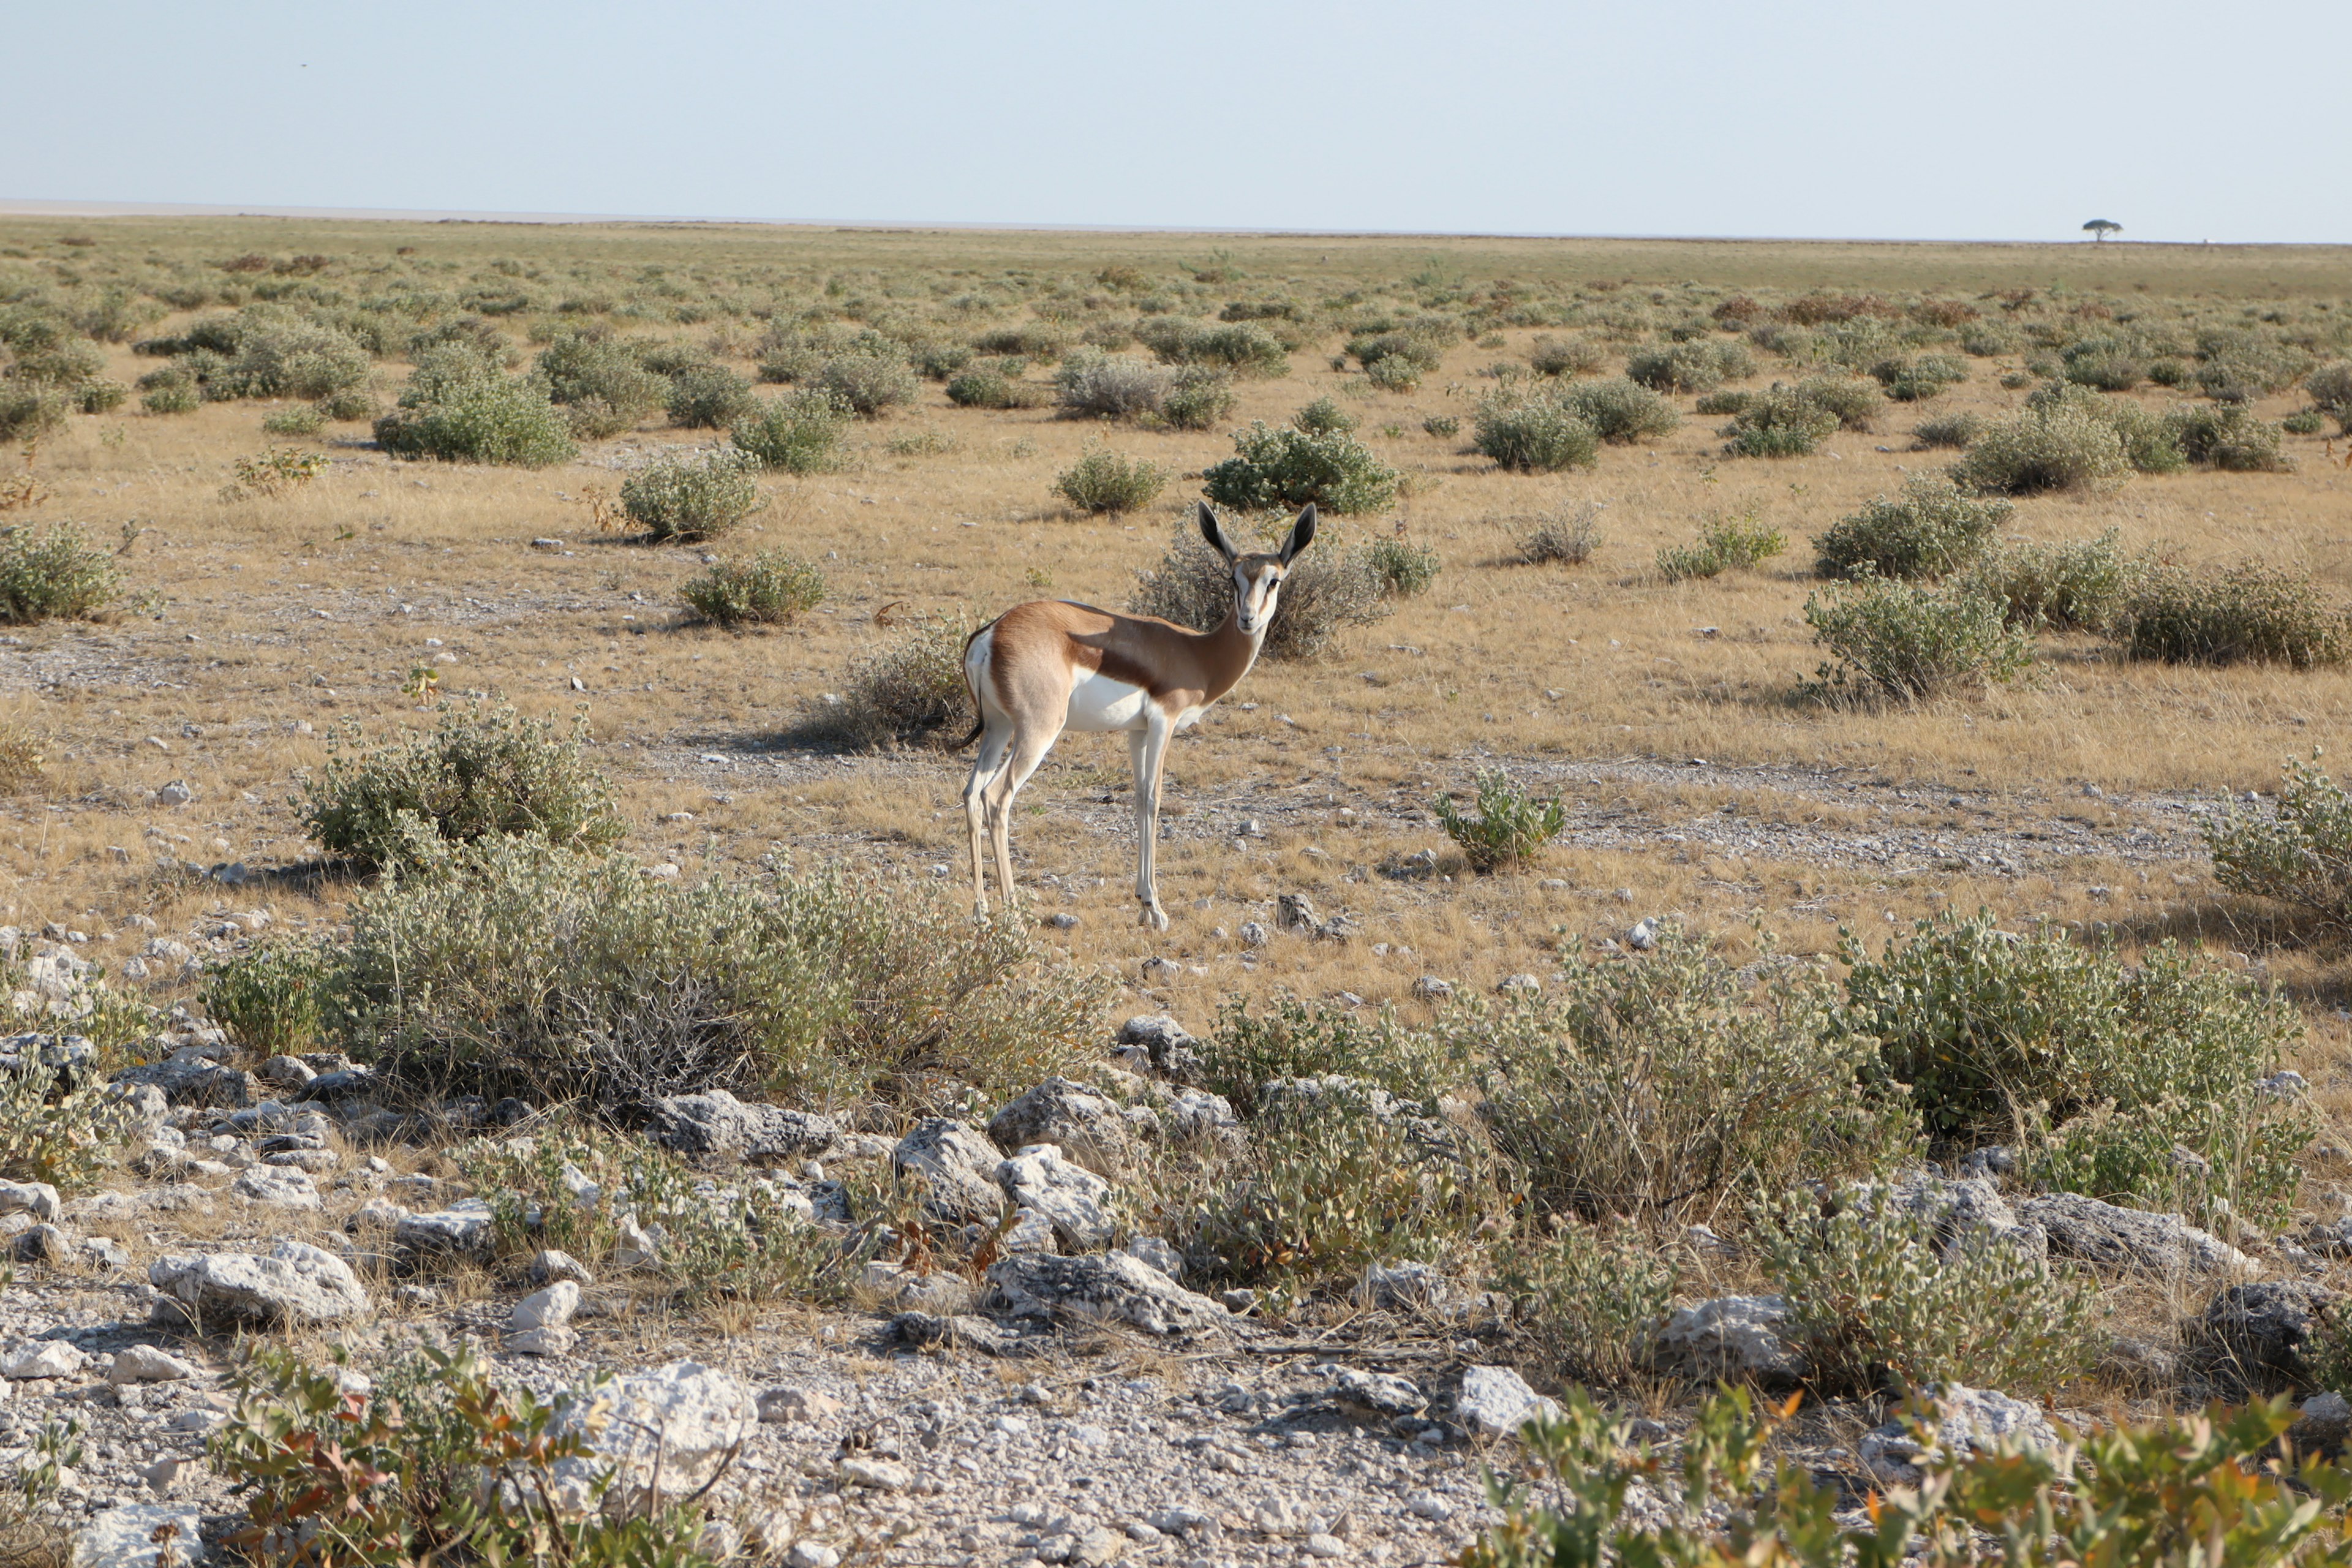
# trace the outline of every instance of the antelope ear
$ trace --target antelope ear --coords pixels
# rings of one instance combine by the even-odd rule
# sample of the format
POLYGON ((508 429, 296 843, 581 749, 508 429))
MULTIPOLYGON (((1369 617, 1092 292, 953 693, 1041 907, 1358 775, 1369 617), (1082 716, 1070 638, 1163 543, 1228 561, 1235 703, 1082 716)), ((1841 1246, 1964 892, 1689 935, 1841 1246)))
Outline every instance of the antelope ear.
POLYGON ((1311 501, 1304 509, 1296 521, 1286 539, 1280 554, 1281 561, 1286 566, 1294 557, 1312 542, 1317 526, 1317 509, 1311 501))
POLYGON ((1225 534, 1215 514, 1206 502, 1198 502, 1198 516, 1201 531, 1207 543, 1215 550, 1230 563, 1234 560, 1238 552, 1225 534))

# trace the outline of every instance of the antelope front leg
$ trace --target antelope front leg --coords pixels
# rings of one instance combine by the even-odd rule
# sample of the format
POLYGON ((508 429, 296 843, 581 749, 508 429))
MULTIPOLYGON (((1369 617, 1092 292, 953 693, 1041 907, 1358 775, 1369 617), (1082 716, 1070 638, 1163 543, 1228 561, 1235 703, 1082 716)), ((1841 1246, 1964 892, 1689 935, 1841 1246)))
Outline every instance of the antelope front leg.
POLYGON ((1171 921, 1158 900, 1156 889, 1156 841, 1159 815, 1159 797, 1164 755, 1171 731, 1163 719, 1144 730, 1130 731, 1130 756, 1133 768, 1138 842, 1137 895, 1140 904, 1139 924, 1155 930, 1167 930, 1171 921))

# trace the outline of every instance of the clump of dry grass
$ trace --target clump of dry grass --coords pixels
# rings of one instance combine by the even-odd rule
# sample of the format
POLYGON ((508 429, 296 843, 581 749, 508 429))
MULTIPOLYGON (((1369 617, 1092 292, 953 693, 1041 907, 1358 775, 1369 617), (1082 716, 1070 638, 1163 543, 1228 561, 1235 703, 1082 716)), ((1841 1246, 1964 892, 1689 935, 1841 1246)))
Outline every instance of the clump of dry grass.
POLYGON ((939 620, 919 626, 897 642, 867 656, 849 669, 839 693, 826 693, 796 730, 800 737, 865 749, 896 745, 944 750, 960 749, 976 726, 977 716, 962 664, 970 630, 960 621, 939 620))
POLYGON ((16 720, 0 720, 0 795, 14 795, 28 788, 40 778, 45 758, 41 744, 30 729, 16 720))

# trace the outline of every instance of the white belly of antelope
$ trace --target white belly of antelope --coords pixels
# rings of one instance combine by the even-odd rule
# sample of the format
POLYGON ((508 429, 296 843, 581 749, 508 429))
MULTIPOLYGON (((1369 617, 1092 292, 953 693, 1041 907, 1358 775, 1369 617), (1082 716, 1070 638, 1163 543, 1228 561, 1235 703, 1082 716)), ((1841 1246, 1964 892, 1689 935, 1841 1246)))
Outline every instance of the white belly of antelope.
POLYGON ((1066 729, 1082 731, 1125 731, 1147 727, 1146 710, 1150 700, 1148 693, 1139 687, 1096 673, 1082 675, 1076 683, 1068 701, 1066 729))

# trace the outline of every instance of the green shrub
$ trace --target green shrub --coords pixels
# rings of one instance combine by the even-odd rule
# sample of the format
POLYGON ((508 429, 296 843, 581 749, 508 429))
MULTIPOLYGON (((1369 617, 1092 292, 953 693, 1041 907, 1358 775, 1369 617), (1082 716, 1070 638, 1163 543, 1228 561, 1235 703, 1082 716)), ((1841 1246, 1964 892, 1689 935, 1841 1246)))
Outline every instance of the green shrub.
POLYGON ((2301 436, 2321 435, 2325 427, 2325 416, 2321 411, 2315 407, 2296 411, 2286 416, 2280 422, 2280 428, 2286 434, 2301 436))
POLYGON ((2209 396, 2240 403, 2284 391, 2315 368, 2315 357, 2305 349, 2256 328, 2218 327, 2204 328, 2197 333, 2197 384, 2209 396))
POLYGON ((1828 1206, 1804 1197, 1769 1206, 1754 1230, 1762 1268, 1789 1307, 1787 1335, 1806 1354, 1817 1387, 1852 1394, 1909 1390, 1950 1382, 2032 1394, 2053 1391, 2088 1371, 2102 1348, 2094 1329, 2095 1292, 2021 1247, 1992 1242, 1938 1249, 1933 1219, 1907 1212, 1892 1194, 1876 1188, 1828 1206))
POLYGON ((1459 341, 1454 328, 1432 326, 1420 330, 1387 331, 1360 334, 1348 341, 1345 354, 1356 359, 1367 373, 1387 359, 1400 360, 1422 374, 1434 374, 1441 366, 1443 353, 1448 343, 1459 341))
MULTIPOLYGON (((1276 660, 1310 659, 1327 651, 1346 628, 1372 624, 1393 613, 1395 604, 1368 547, 1342 547, 1328 528, 1314 548, 1296 560, 1286 575, 1275 618, 1261 645, 1261 657, 1276 660)), ((1177 525, 1170 548, 1157 567, 1141 574, 1128 608, 1202 631, 1214 629, 1231 615, 1234 603, 1233 573, 1223 556, 1208 547, 1190 522, 1177 525)), ((1272 549, 1290 525, 1288 518, 1274 518, 1262 546, 1272 549)))
POLYGON ((967 636, 961 625, 940 623, 918 627, 905 637, 860 661, 848 671, 837 701, 827 701, 808 727, 814 735, 866 750, 892 745, 952 748, 964 744, 977 720, 962 662, 967 636))
POLYGON ((1898 1093, 1874 1076, 1871 1040, 1837 1026, 1838 988, 1816 966, 1771 964, 1743 971, 1669 923, 1653 952, 1634 959, 1588 957, 1579 942, 1563 942, 1563 973, 1542 994, 1519 994, 1502 1003, 1474 996, 1444 1009, 1431 1027, 1437 1060, 1473 1063, 1485 1100, 1484 1118, 1514 1185, 1527 1193, 1536 1214, 1570 1214, 1601 1223, 1616 1215, 1653 1222, 1712 1218, 1747 1194, 1807 1181, 1871 1173, 1915 1149, 1917 1125, 1898 1093))
POLYGON ((1480 772, 1475 785, 1477 816, 1469 818, 1461 814, 1451 795, 1439 795, 1433 807, 1449 837, 1463 850, 1473 868, 1482 873, 1514 868, 1543 856, 1565 827, 1564 809, 1559 796, 1538 797, 1517 784, 1503 771, 1480 772))
POLYGON ((1873 421, 1884 412, 1885 402, 1876 385, 1864 377, 1841 375, 1816 375, 1799 381, 1794 390, 1801 400, 1836 416, 1842 429, 1865 434, 1873 429, 1873 421))
POLYGON ((1499 1284, 1513 1304, 1515 1318, 1555 1365, 1571 1375, 1611 1385, 1625 1385, 1647 1364, 1651 1336, 1672 1309, 1675 1272, 1657 1252, 1628 1231, 1607 1237, 1563 1216, 1548 1231, 1509 1251, 1501 1263, 1499 1284))
POLYGON ((707 453, 670 454, 629 476, 619 488, 624 511, 657 541, 698 542, 728 532, 764 505, 754 477, 758 462, 746 452, 724 449, 707 453))
POLYGON ((1459 435, 1461 421, 1455 416, 1433 416, 1423 420, 1422 426, 1424 433, 1437 439, 1451 439, 1459 435))
POLYGON ((72 390, 71 395, 76 410, 89 416, 114 411, 127 402, 131 389, 122 383, 102 378, 82 383, 72 390))
POLYGON ((1660 392, 1697 393, 1710 391, 1728 380, 1741 379, 1755 373, 1754 360, 1745 345, 1736 341, 1695 341, 1659 344, 1634 353, 1627 363, 1626 379, 1660 392))
POLYGON ((988 355, 1016 356, 1047 362, 1057 359, 1068 347, 1068 337, 1059 327, 1041 321, 989 329, 972 341, 976 352, 988 355))
POLYGON ((1370 565, 1391 597, 1412 597, 1426 592, 1435 582, 1443 564, 1440 556, 1433 547, 1416 545, 1401 535, 1374 541, 1369 549, 1370 565))
POLYGON ((379 411, 375 398, 362 388, 354 387, 334 393, 317 400, 316 407, 324 419, 338 422, 373 420, 379 411))
POLYGON ((2281 449, 2282 428, 2259 418, 2241 405, 2187 405, 2172 411, 2166 420, 2183 457, 2192 464, 2230 471, 2289 472, 2294 468, 2294 460, 2281 449))
POLYGON ((974 355, 971 348, 961 344, 924 343, 912 350, 912 364, 923 378, 945 383, 971 364, 974 355))
POLYGON ((1392 356, 1381 359, 1366 368, 1366 378, 1373 385, 1389 392, 1407 393, 1419 389, 1424 373, 1411 360, 1402 356, 1392 356))
POLYGON ((1969 379, 1966 363, 1949 354, 1928 353, 1889 357, 1872 365, 1870 373, 1894 400, 1906 402, 1927 400, 1969 379))
POLYGON ((1797 391, 1776 384, 1771 389, 1752 395, 1720 434, 1728 437, 1725 451, 1735 456, 1780 458, 1810 455, 1840 426, 1836 414, 1821 407, 1797 391))
POLYGON ((1600 437, 1593 426, 1570 411, 1561 399, 1548 392, 1528 393, 1507 388, 1483 397, 1475 415, 1473 444, 1475 450, 1496 461, 1502 468, 1525 472, 1554 472, 1571 468, 1591 468, 1597 464, 1600 437))
POLYGON ((1737 517, 1715 519, 1703 527, 1696 541, 1690 546, 1661 547, 1654 559, 1658 572, 1669 582, 1714 577, 1734 567, 1752 567, 1784 552, 1786 545, 1785 534, 1758 521, 1752 512, 1737 517))
POLYGON ((207 966, 202 995, 207 1016, 257 1058, 301 1054, 319 1049, 330 1005, 325 991, 330 962, 315 944, 280 940, 207 966))
POLYGON ((111 552, 91 542, 78 524, 61 521, 37 533, 26 524, 0 530, 0 624, 28 624, 48 619, 89 618, 112 602, 121 593, 121 578, 111 552))
POLYGON ((1601 542, 1600 515, 1603 509, 1600 502, 1570 503, 1510 524, 1512 547, 1518 560, 1530 565, 1555 562, 1578 565, 1589 559, 1601 542))
POLYGON ((1290 422, 1293 427, 1312 436, 1346 435, 1354 433, 1360 426, 1360 418, 1340 407, 1335 400, 1327 395, 1303 406, 1294 413, 1290 422))
POLYGON ((1680 416, 1670 402, 1654 392, 1623 378, 1562 386, 1559 395, 1565 410, 1589 426, 1602 441, 1613 444, 1629 444, 1666 435, 1680 426, 1680 416))
POLYGON ((645 366, 626 342, 607 336, 567 332, 553 339, 536 359, 538 374, 548 386, 551 401, 565 407, 572 429, 585 438, 603 438, 630 428, 670 403, 674 389, 668 379, 645 366))
POLYGON ((2231 892, 2281 902, 2309 911, 2332 925, 2352 928, 2352 800, 2315 763, 2288 762, 2273 815, 2233 808, 2204 818, 2200 827, 2214 863, 2217 882, 2231 892))
POLYGON ((1159 410, 1161 420, 1171 428, 1186 430, 1206 430, 1223 421, 1230 414, 1234 397, 1231 374, 1214 367, 1195 365, 1179 368, 1159 410))
POLYGON ((571 459, 578 450, 568 424, 539 383, 509 378, 477 358, 455 355, 420 363, 395 410, 373 422, 378 444, 396 456, 539 468, 571 459))
POLYGON ((1311 502, 1325 510, 1343 514, 1380 511, 1394 500, 1399 475, 1349 434, 1313 435, 1298 429, 1255 423, 1234 435, 1236 456, 1211 467, 1203 476, 1203 492, 1213 502, 1240 510, 1259 511, 1297 509, 1311 502))
POLYGON ((2032 411, 1990 424, 1949 472, 1958 484, 1983 494, 2017 495, 2103 486, 2120 480, 2128 467, 2122 439, 2114 424, 2071 405, 2032 411))
POLYGON ((281 306, 253 306, 233 316, 208 318, 194 324, 184 337, 169 346, 190 361, 205 400, 244 398, 319 398, 364 384, 373 365, 370 351, 341 330, 297 315, 281 306))
MULTIPOLYGON (((64 426, 69 401, 54 388, 0 381, 0 441, 29 441, 64 426)), ((197 400, 192 386, 185 389, 187 408, 192 411, 197 400)), ((186 411, 175 408, 169 412, 186 411)))
POLYGON ((1077 1061, 1090 1047, 1106 988, 1098 975, 1047 963, 1014 921, 976 922, 956 895, 927 884, 857 879, 835 870, 692 883, 652 878, 633 858, 557 850, 540 838, 500 838, 433 850, 423 874, 383 884, 351 910, 352 937, 337 981, 353 1050, 417 1087, 631 1108, 656 1095, 724 1088, 822 1104, 882 1100, 921 1111, 973 1090, 992 1101, 1077 1061))
POLYGON ((2306 577, 2252 561, 2217 571, 2194 572, 2176 567, 2157 568, 2141 574, 2123 618, 2119 636, 2131 657, 2196 664, 2277 663, 2303 668, 2340 664, 2352 650, 2345 605, 2306 577))
POLYGON ((274 412, 264 419, 262 426, 264 432, 275 436, 302 437, 315 435, 322 428, 326 421, 315 405, 299 405, 274 412))
POLYGON ((1924 421, 1914 430, 1915 438, 1921 448, 1966 448, 1977 440, 1985 427, 1982 416, 1971 411, 1963 411, 1924 421))
POLYGON ((1046 388, 1022 381, 996 365, 982 365, 967 370, 948 382, 945 391, 950 400, 958 405, 993 409, 1024 408, 1039 406, 1050 396, 1046 388))
POLYGON ((1704 416, 1737 416, 1745 410, 1755 395, 1751 392, 1732 390, 1712 393, 1697 398, 1695 405, 1696 412, 1704 416))
POLYGON ((1943 475, 1915 475, 1906 480, 1899 500, 1881 495, 1816 538, 1817 571, 1825 577, 1853 578, 1868 575, 1906 579, 1939 577, 1960 567, 1983 552, 2015 508, 2004 500, 1971 500, 1943 475))
POLYGON ((2122 553, 2117 531, 2112 528, 2094 540, 2042 543, 2015 542, 1989 549, 1969 563, 1959 584, 1963 592, 2000 605, 2006 624, 2028 629, 2108 631, 2120 621, 2138 580, 2141 564, 2122 553))
POLYGON ((862 353, 839 355, 826 361, 813 378, 814 388, 829 394, 861 418, 877 419, 891 409, 915 401, 920 387, 914 372, 900 354, 862 353))
MULTIPOLYGON (((0 1180, 47 1183, 68 1194, 89 1187, 118 1155, 131 1131, 120 1103, 110 1099, 108 1085, 86 1082, 77 1085, 57 1066, 53 1053, 58 1044, 53 1037, 16 1047, 22 1059, 16 1069, 0 1076, 0 1180)), ((95 1031, 87 1018, 77 1022, 76 1032, 95 1031)), ((153 1033, 152 1021, 142 1034, 153 1033)))
POLYGON ((1956 586, 1937 590, 1903 582, 1866 580, 1836 594, 1809 595, 1803 613, 1815 638, 1838 662, 1821 666, 1816 678, 1825 694, 1885 695, 1912 702, 1958 688, 2012 680, 2032 662, 2031 635, 2007 623, 2002 604, 1956 586))
POLYGON ((1169 470, 1147 459, 1126 458, 1100 447, 1091 448, 1055 478, 1055 491, 1080 511, 1115 516, 1147 506, 1163 489, 1169 470))
POLYGON ((2341 426, 2352 417, 2352 359, 2338 359, 2324 364, 2310 372, 2305 378, 2304 388, 2315 406, 2337 417, 2341 426))
POLYGON ((814 566, 781 550, 761 551, 747 562, 719 561, 681 587, 681 596, 700 617, 723 626, 788 624, 823 601, 825 595, 824 579, 814 566))
POLYGON ((730 438, 733 446, 767 468, 803 475, 829 470, 839 462, 841 442, 850 416, 848 409, 825 392, 800 391, 761 403, 730 428, 730 438))
POLYGON ((584 720, 564 739, 550 721, 523 719, 509 704, 446 707, 432 735, 413 735, 355 758, 347 750, 362 737, 358 731, 330 732, 327 763, 307 783, 300 808, 305 829, 326 851, 379 868, 416 868, 434 845, 529 835, 554 846, 595 851, 618 841, 625 830, 608 781, 583 760, 584 720))
POLYGON ((725 428, 752 413, 758 401, 748 378, 718 363, 688 366, 670 378, 666 409, 673 425, 688 428, 725 428))
POLYGON ((1066 416, 1123 420, 1160 414, 1172 385, 1172 374, 1167 367, 1132 355, 1075 354, 1064 363, 1055 378, 1058 403, 1066 416))
POLYGON ((1211 326, 1177 318, 1164 318, 1146 324, 1139 332, 1139 339, 1166 363, 1216 366, 1241 377, 1276 377, 1289 374, 1289 358, 1280 341, 1262 326, 1251 321, 1211 326))
MULTIPOLYGON (((186 380, 170 380, 158 383, 144 392, 141 400, 142 408, 152 415, 167 416, 193 413, 201 405, 201 398, 194 383, 186 380)), ((0 390, 0 439, 10 438, 7 432, 10 399, 5 390, 0 390)))
POLYGON ((1573 377, 1598 374, 1608 363, 1608 354, 1601 345, 1583 338, 1561 339, 1539 335, 1528 353, 1529 363, 1537 373, 1549 376, 1573 377))

